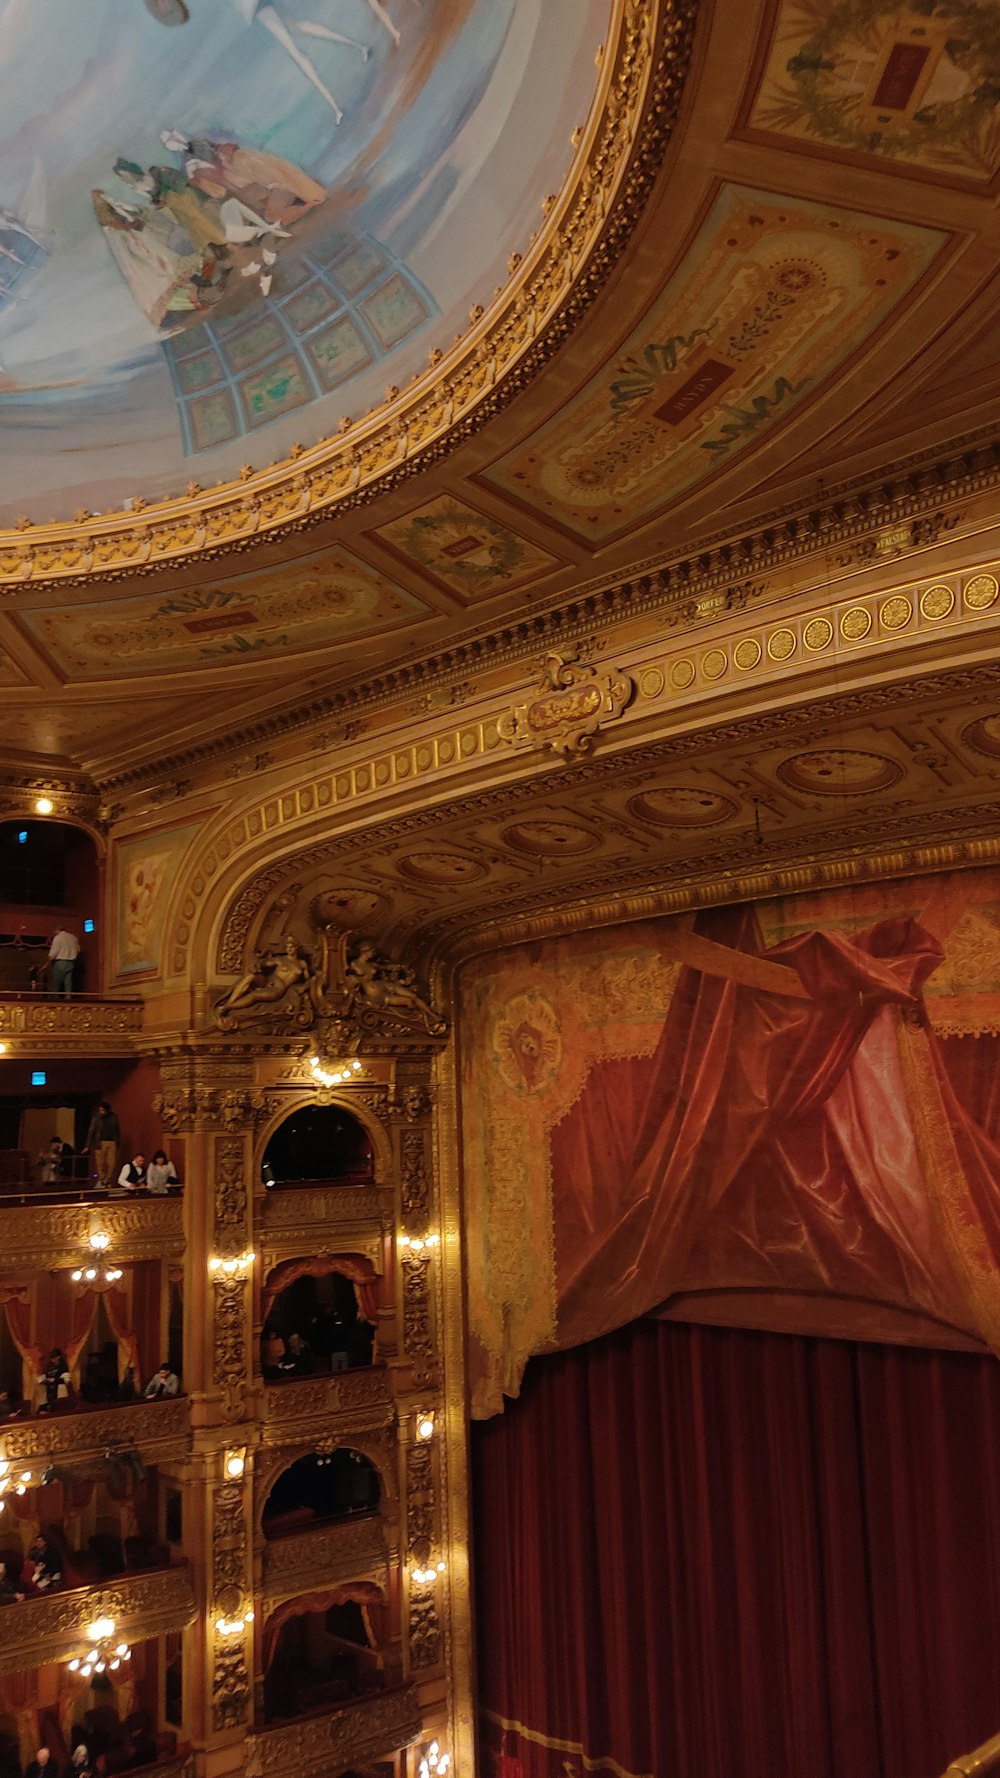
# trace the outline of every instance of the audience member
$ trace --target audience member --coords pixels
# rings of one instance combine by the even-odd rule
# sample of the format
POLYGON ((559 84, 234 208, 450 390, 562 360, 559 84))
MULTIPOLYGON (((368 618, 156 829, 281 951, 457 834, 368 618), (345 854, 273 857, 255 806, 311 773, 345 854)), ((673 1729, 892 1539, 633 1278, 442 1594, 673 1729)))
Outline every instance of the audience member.
POLYGON ((146 1180, 146 1164, 144 1155, 140 1152, 135 1154, 130 1161, 124 1164, 119 1173, 117 1187, 110 1195, 122 1195, 145 1188, 146 1180))
POLYGON ((302 1335, 297 1332, 292 1332, 288 1337, 286 1344, 287 1348, 287 1356, 294 1371, 298 1374, 303 1375, 311 1373, 314 1368, 314 1360, 310 1347, 302 1335))
POLYGON ((33 1759, 28 1763, 25 1774, 25 1778, 56 1778, 56 1768, 47 1745, 37 1749, 33 1759))
POLYGON ((51 967, 52 994, 69 997, 72 992, 74 970, 76 961, 80 953, 80 945, 75 936, 60 926, 55 931, 48 953, 51 967))
POLYGON ((146 1187, 152 1194, 165 1195, 171 1187, 179 1184, 177 1173, 173 1163, 162 1148, 154 1153, 146 1171, 146 1187))
POLYGON ((87 1744, 79 1740, 73 1747, 71 1758, 65 1769, 64 1778, 94 1778, 94 1768, 87 1744))
POLYGON ((62 1571, 58 1556, 44 1536, 39 1534, 32 1540, 21 1576, 22 1583, 28 1589, 44 1593, 56 1587, 62 1582, 62 1571))
POLYGON ((6 1561, 2 1561, 0 1565, 0 1607, 23 1601, 25 1594, 20 1590, 11 1576, 6 1561))
POLYGON ((150 1379, 143 1392, 145 1399, 156 1399, 177 1396, 179 1389, 179 1377, 172 1370, 168 1362, 164 1361, 157 1372, 150 1379))
POLYGON ((64 1145, 60 1137, 54 1136, 51 1140, 47 1149, 41 1151, 37 1158, 36 1165, 39 1185, 56 1186, 64 1175, 64 1145))
POLYGON ((137 1393, 134 1370, 133 1366, 129 1365, 118 1385, 117 1392, 117 1399, 121 1402, 131 1402, 136 1399, 137 1393))
POLYGON ((26 1410, 23 1400, 12 1398, 9 1391, 5 1389, 0 1389, 0 1422, 18 1418, 24 1417, 26 1410))
POLYGON ((282 1369, 286 1360, 286 1343, 275 1327, 271 1326, 264 1329, 262 1344, 262 1361, 265 1374, 274 1373, 282 1369))
POLYGON ((51 1413, 55 1411, 59 1402, 68 1400, 70 1379, 68 1361, 65 1354, 60 1348, 54 1347, 51 1351, 45 1371, 36 1379, 44 1388, 44 1400, 39 1408, 39 1413, 51 1413))
POLYGON ((86 1140, 86 1146, 92 1156, 92 1168, 98 1185, 106 1189, 112 1185, 118 1169, 118 1151, 121 1133, 119 1119, 107 1100, 102 1100, 91 1118, 86 1140))

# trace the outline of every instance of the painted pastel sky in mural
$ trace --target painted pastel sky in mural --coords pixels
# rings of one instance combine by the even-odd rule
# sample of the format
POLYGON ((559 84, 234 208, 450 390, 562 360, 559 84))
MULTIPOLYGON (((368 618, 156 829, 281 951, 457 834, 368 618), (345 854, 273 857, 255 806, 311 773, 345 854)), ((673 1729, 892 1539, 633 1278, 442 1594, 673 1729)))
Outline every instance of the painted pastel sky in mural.
POLYGON ((423 366, 432 346, 448 344, 474 301, 486 301, 537 222, 542 198, 571 159, 570 135, 593 99, 595 50, 608 31, 609 0, 232 0, 187 0, 188 19, 171 28, 156 12, 184 14, 173 0, 0 0, 0 57, 6 76, 0 128, 0 518, 65 516, 80 504, 101 510, 131 495, 178 492, 193 477, 207 484, 335 430, 343 412, 360 413, 423 366))

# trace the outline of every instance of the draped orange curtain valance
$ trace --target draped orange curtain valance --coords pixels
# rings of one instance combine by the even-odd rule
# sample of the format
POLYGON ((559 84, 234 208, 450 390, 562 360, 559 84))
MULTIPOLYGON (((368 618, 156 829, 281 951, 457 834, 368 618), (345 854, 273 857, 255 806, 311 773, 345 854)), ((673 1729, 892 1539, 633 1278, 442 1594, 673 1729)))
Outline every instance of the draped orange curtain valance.
POLYGON ((349 1254, 285 1260, 272 1269, 265 1283, 262 1300, 262 1322, 266 1323, 276 1298, 293 1283, 305 1276, 320 1278, 336 1273, 353 1281, 360 1317, 375 1326, 378 1321, 378 1282, 371 1261, 363 1256, 349 1254))
POLYGON ((384 1639, 386 1602, 380 1589, 372 1582, 358 1582, 298 1596, 277 1607, 267 1620, 263 1636, 263 1669, 266 1674, 272 1665, 281 1631, 292 1618, 306 1614, 326 1612, 332 1606, 350 1602, 360 1605, 369 1621, 376 1644, 380 1647, 384 1639))

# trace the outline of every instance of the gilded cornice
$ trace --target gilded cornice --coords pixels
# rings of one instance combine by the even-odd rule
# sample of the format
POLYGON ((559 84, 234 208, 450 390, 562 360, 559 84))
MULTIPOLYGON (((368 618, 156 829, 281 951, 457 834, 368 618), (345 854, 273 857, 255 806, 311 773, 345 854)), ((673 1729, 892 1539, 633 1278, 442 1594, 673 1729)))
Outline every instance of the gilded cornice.
POLYGON ((196 1611, 191 1572, 186 1563, 156 1572, 117 1579, 98 1586, 53 1593, 6 1610, 0 1617, 0 1674, 24 1671, 46 1663, 64 1661, 87 1650, 86 1626, 97 1619, 109 1616, 123 1637, 133 1643, 183 1629, 194 1620, 196 1611))
POLYGON ((360 673, 326 694, 279 708, 239 730, 98 780, 103 797, 122 797, 152 782, 186 773, 213 760, 287 737, 323 721, 352 719, 387 708, 409 696, 540 655, 548 649, 582 642, 597 625, 608 628, 643 615, 657 615, 672 630, 696 629, 723 613, 768 603, 767 577, 806 561, 823 562, 823 573, 846 572, 879 561, 888 542, 887 559, 902 560, 939 542, 956 524, 963 504, 1000 486, 1000 436, 992 427, 953 441, 950 445, 830 488, 820 500, 787 504, 746 529, 718 532, 696 552, 663 552, 631 563, 626 571, 595 576, 576 587, 573 596, 490 629, 471 628, 455 636, 443 650, 388 668, 380 674, 360 673))
POLYGON ((5 998, 0 992, 0 1038, 8 1042, 9 1053, 38 1055, 40 1039, 47 1055, 121 1056, 133 1053, 143 1017, 143 1004, 140 1000, 67 998, 61 1001, 51 998, 5 998))
POLYGON ((295 446, 287 459, 260 473, 246 472, 237 481, 149 505, 134 497, 130 511, 39 527, 23 520, 17 529, 0 532, 0 590, 43 582, 73 587, 154 573, 196 557, 200 560, 249 549, 311 527, 335 510, 363 504, 446 455, 521 391, 568 336, 612 272, 639 217, 673 132, 691 49, 698 0, 615 0, 590 121, 579 133, 577 157, 561 191, 545 201, 542 224, 522 255, 511 256, 509 279, 488 307, 470 311, 470 328, 445 352, 433 350, 429 367, 402 393, 392 388, 383 406, 310 449, 295 446))

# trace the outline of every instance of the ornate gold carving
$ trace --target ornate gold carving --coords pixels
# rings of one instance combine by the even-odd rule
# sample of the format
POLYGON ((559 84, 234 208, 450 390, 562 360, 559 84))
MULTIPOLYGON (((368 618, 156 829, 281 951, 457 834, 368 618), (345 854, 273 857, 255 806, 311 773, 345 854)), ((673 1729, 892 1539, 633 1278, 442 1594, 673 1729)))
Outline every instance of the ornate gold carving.
POLYGON ((41 1035, 52 1038, 86 1036, 93 1039, 104 1035, 118 1037, 140 1031, 142 1022, 142 1002, 138 1000, 92 1000, 28 998, 7 1002, 0 995, 0 1036, 41 1035))
POLYGON ((403 1130, 401 1138, 401 1205, 404 1224, 419 1225, 425 1223, 430 1205, 430 1197, 427 1164, 427 1142, 424 1130, 403 1130))
POLYGON ((829 646, 833 637, 833 626, 829 619, 823 616, 814 618, 806 624, 803 634, 803 638, 806 648, 811 652, 821 652, 829 646))
POLYGON ((271 1115, 271 1105, 266 1095, 260 1090, 252 1089, 171 1086, 166 1092, 154 1096, 153 1107, 165 1128, 172 1132, 200 1127, 221 1127, 233 1133, 244 1128, 251 1128, 271 1115))
POLYGON ((749 671, 754 669, 759 665, 762 658, 762 651, 760 643, 754 638, 745 638, 736 645, 733 654, 734 663, 740 671, 749 671))
POLYGON ((579 157, 537 234, 490 307, 451 348, 401 395, 392 388, 385 405, 346 431, 265 471, 147 509, 134 498, 131 513, 91 517, 74 524, 30 525, 0 534, 0 581, 15 590, 26 583, 57 580, 69 585, 160 571, 170 564, 244 548, 315 522, 333 508, 369 498, 374 485, 395 486, 464 435, 475 413, 483 419, 504 407, 564 339, 615 265, 641 209, 673 128, 687 64, 696 7, 692 0, 677 0, 664 14, 661 36, 656 35, 657 11, 644 0, 626 0, 616 11, 617 30, 603 61, 597 137, 579 157))
POLYGON ((109 1450, 138 1449, 147 1461, 163 1462, 183 1456, 191 1447, 190 1406, 185 1397, 64 1416, 54 1416, 0 1427, 0 1448, 9 1461, 34 1466, 74 1464, 82 1466, 103 1456, 109 1450))
POLYGON ((385 1591, 388 1585, 389 1550, 381 1517, 371 1516, 307 1530, 264 1545, 263 1554, 264 1614, 268 1614, 287 1598, 311 1591, 320 1576, 324 1585, 350 1580, 372 1579, 385 1591))
MULTIPOLYGON (((317 1231, 321 1229, 325 1252, 355 1252, 358 1239, 366 1242, 361 1251, 379 1252, 377 1270, 381 1270, 381 1237, 387 1222, 384 1194, 375 1186, 334 1186, 327 1187, 293 1188, 268 1191, 258 1200, 256 1222, 258 1227, 269 1240, 269 1247, 281 1248, 282 1253, 314 1251, 317 1231), (309 1247, 301 1247, 301 1241, 309 1241, 309 1247)), ((265 1255, 264 1270, 269 1269, 265 1255)))
POLYGON ((879 609, 879 622, 885 630, 893 631, 903 628, 911 619, 913 612, 911 601, 903 595, 893 595, 882 602, 879 609))
POLYGON ((407 1545, 411 1575, 409 1595, 408 1638, 410 1665, 412 1669, 424 1669, 437 1666, 442 1658, 442 1632, 436 1597, 436 1582, 418 1583, 412 1576, 413 1569, 427 1570, 434 1547, 436 1524, 436 1501, 433 1456, 428 1444, 416 1443, 407 1447, 406 1481, 407 1545))
POLYGON ((863 606, 852 606, 840 617, 840 632, 844 639, 850 641, 859 641, 866 637, 872 625, 871 613, 863 606))
POLYGON ((719 679, 727 670, 729 662, 725 649, 715 648, 707 651, 702 658, 701 663, 702 676, 709 680, 719 679))
POLYGON ((155 1257, 174 1258, 183 1252, 183 1204, 176 1197, 103 1201, 99 1204, 0 1207, 0 1274, 79 1265, 96 1215, 110 1238, 110 1250, 116 1262, 155 1257))
POLYGON ((250 1699, 250 1684, 247 1660, 245 1631, 237 1635, 223 1635, 213 1624, 219 1618, 231 1619, 242 1611, 250 1596, 250 1580, 247 1561, 248 1543, 243 1486, 227 1483, 214 1490, 212 1533, 212 1608, 213 1630, 212 1663, 212 1720, 216 1731, 242 1726, 247 1717, 250 1699))
POLYGON ((272 1027, 277 1020, 307 1029, 319 1017, 322 1041, 340 1054, 357 1052, 361 1045, 388 1039, 443 1036, 447 1025, 417 990, 414 973, 407 965, 387 960, 370 940, 326 924, 320 929, 315 959, 306 959, 293 937, 285 938, 281 953, 264 953, 256 966, 214 1004, 213 1017, 219 1028, 230 1032, 238 1024, 272 1027))
POLYGON ((245 1171, 244 1143, 239 1139, 227 1139, 217 1138, 215 1142, 215 1217, 217 1241, 223 1246, 228 1231, 236 1227, 242 1235, 246 1227, 248 1196, 244 1177, 245 1171))
POLYGON ((213 1380, 223 1391, 226 1419, 238 1419, 242 1410, 249 1373, 249 1358, 247 1348, 247 1284, 234 1279, 216 1276, 212 1279, 215 1300, 213 1324, 213 1380))
POLYGON ((695 667, 693 661, 687 658, 681 658, 673 662, 670 671, 670 682, 675 689, 682 690, 687 689, 693 683, 695 676, 695 667))
POLYGON ((328 1432, 345 1438, 352 1428, 382 1428, 390 1423, 393 1415, 392 1394, 388 1374, 380 1364, 326 1377, 272 1384, 265 1389, 266 1411, 263 1431, 266 1444, 283 1445, 294 1440, 307 1441, 328 1432))
POLYGON ((49 1662, 67 1660, 86 1646, 84 1624, 102 1616, 111 1617, 125 1638, 132 1641, 182 1629, 194 1620, 196 1608, 190 1569, 186 1563, 155 1572, 123 1578, 94 1587, 70 1589, 38 1598, 0 1614, 0 1674, 21 1671, 49 1662))
POLYGON ((430 1380, 434 1367, 435 1353, 429 1291, 429 1259, 426 1251, 416 1253, 406 1249, 402 1261, 403 1289, 403 1343, 405 1354, 413 1364, 415 1380, 419 1383, 430 1380))
POLYGON ((938 621, 950 615, 955 605, 955 594, 951 587, 946 584, 937 584, 926 589, 920 596, 920 611, 922 616, 931 621, 938 621))
POLYGON ((634 681, 630 675, 616 670, 601 670, 595 665, 578 662, 573 654, 562 654, 555 651, 548 653, 542 662, 536 697, 518 703, 496 723, 502 740, 529 743, 533 748, 558 752, 566 759, 592 750, 599 728, 622 715, 634 692, 634 681))
POLYGON ((964 586, 963 595, 965 604, 970 610, 979 611, 990 608, 995 602, 1000 592, 1000 584, 993 574, 979 574, 970 579, 964 586))
POLYGON ((260 1732, 247 1740, 246 1778, 320 1778, 389 1758, 393 1753, 419 1739, 423 1723, 415 1690, 407 1688, 379 1693, 340 1709, 260 1732))
POLYGON ((785 661, 795 652, 796 644, 795 634, 791 629, 783 628, 770 633, 767 644, 767 651, 770 658, 779 663, 785 661))

